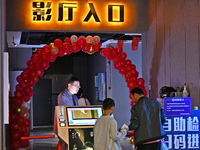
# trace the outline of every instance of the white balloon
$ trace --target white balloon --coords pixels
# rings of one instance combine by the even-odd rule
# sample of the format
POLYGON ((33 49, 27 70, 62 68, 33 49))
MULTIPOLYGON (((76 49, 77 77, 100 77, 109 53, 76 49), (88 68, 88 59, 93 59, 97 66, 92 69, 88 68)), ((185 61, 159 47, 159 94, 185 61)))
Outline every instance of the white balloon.
POLYGON ((77 38, 78 39, 76 35, 72 35, 70 38, 71 42, 73 43, 77 42, 77 38))
POLYGON ((91 44, 92 44, 94 39, 93 38, 93 37, 89 35, 89 36, 86 37, 86 43, 91 44))
POLYGON ((96 35, 97 36, 94 36, 93 40, 94 38, 94 43, 99 43, 100 41, 100 37, 96 35))

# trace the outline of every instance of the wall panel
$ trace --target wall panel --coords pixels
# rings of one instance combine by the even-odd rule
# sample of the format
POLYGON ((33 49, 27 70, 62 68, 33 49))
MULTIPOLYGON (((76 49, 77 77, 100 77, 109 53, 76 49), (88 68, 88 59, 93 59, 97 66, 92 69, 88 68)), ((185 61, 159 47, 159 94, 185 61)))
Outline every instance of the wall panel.
POLYGON ((200 7, 200 0, 189 0, 191 1, 183 0, 148 0, 148 32, 143 33, 143 51, 146 51, 146 55, 143 54, 143 60, 145 59, 146 62, 145 69, 147 72, 145 79, 152 84, 152 98, 157 98, 159 90, 163 86, 171 86, 175 88, 178 87, 183 87, 184 83, 188 83, 189 90, 193 99, 193 106, 196 105, 200 106, 200 100, 199 102, 200 92, 200 68, 199 70, 200 62, 200 29, 199 25, 200 7))
POLYGON ((184 0, 178 0, 180 1, 175 0, 171 0, 170 3, 170 43, 171 59, 170 57, 171 63, 171 86, 175 87, 181 86, 184 84, 185 80, 185 28, 184 5, 184 0))
POLYGON ((190 1, 185 1, 185 9, 186 27, 186 66, 185 73, 186 79, 186 83, 188 83, 189 88, 191 92, 190 93, 193 99, 193 103, 198 103, 199 93, 199 82, 198 84, 199 78, 199 59, 198 40, 198 0, 194 0, 190 1))

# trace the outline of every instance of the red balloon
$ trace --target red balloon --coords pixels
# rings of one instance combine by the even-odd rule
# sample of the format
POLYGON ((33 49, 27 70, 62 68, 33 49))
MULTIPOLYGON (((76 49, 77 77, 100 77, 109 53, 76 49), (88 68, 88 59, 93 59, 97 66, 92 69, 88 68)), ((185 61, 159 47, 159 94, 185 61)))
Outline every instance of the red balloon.
POLYGON ((116 49, 113 49, 111 51, 111 55, 114 57, 118 55, 116 54, 118 54, 116 49))
POLYGON ((14 92, 14 96, 19 97, 21 97, 23 95, 23 91, 19 90, 17 90, 14 92))
POLYGON ((51 47, 47 45, 46 44, 43 48, 43 52, 46 53, 50 53, 51 49, 51 47))
POLYGON ((115 48, 112 46, 107 47, 111 50, 113 50, 115 48))
POLYGON ((87 43, 82 46, 82 50, 84 53, 88 53, 90 50, 90 44, 87 43))
POLYGON ((112 55, 108 55, 105 57, 109 60, 110 60, 114 57, 112 55))
POLYGON ((16 80, 18 83, 23 80, 20 74, 19 76, 17 76, 16 80))
POLYGON ((103 50, 103 56, 107 56, 106 57, 110 55, 111 55, 111 50, 107 48, 106 48, 104 49, 103 50))
POLYGON ((12 140, 19 140, 21 137, 21 133, 18 131, 14 131, 11 136, 12 140))
POLYGON ((57 55, 60 57, 63 57, 65 55, 65 51, 61 48, 59 48, 59 51, 57 55))
POLYGON ((126 65, 131 65, 132 63, 133 62, 129 59, 128 59, 124 62, 126 62, 126 65))
POLYGON ((120 67, 119 63, 115 63, 114 62, 113 67, 118 70, 120 67))
POLYGON ((13 131, 17 131, 19 129, 19 125, 15 122, 13 122, 12 124, 11 122, 10 129, 13 131))
POLYGON ((72 49, 70 44, 65 42, 66 43, 64 43, 62 48, 64 52, 68 54, 72 52, 72 50, 70 49, 72 49))
POLYGON ((23 125, 25 122, 25 118, 21 116, 19 116, 17 120, 17 122, 19 125, 23 125))
POLYGON ((23 124, 24 125, 20 125, 19 127, 19 131, 21 134, 22 136, 27 130, 28 132, 28 127, 23 124))
POLYGON ((28 73, 26 72, 22 72, 21 74, 21 78, 25 80, 28 78, 28 73))
POLYGON ((131 70, 131 74, 134 76, 138 77, 138 72, 135 70, 131 70))
POLYGON ((27 62, 27 66, 31 65, 35 65, 34 64, 32 60, 28 60, 27 62))
POLYGON ((86 39, 83 37, 79 37, 77 41, 77 43, 81 46, 85 45, 86 43, 86 39))
POLYGON ((50 53, 42 53, 40 57, 41 60, 47 61, 48 59, 48 54, 50 53))
POLYGON ((42 69, 47 70, 49 67, 49 61, 46 61, 45 60, 41 61, 42 66, 41 64, 42 69))
POLYGON ((66 37, 65 40, 66 43, 70 44, 70 38, 68 37, 66 37))
POLYGON ((137 84, 141 86, 144 85, 145 82, 143 78, 138 78, 136 82, 137 84))
POLYGON ((27 85, 31 87, 33 87, 35 84, 35 80, 32 78, 28 78, 27 81, 27 85))
MULTIPOLYGON (((39 62, 38 61, 35 65, 35 70, 40 69, 41 69, 41 63, 39 62)), ((29 72, 30 74, 30 71, 29 72)))
POLYGON ((120 58, 118 57, 113 57, 112 59, 113 63, 118 63, 120 60, 120 58))
POLYGON ((54 46, 58 47, 58 48, 62 47, 63 44, 61 40, 59 39, 55 39, 54 42, 54 46))
POLYGON ((133 75, 129 72, 126 72, 125 74, 125 78, 131 78, 132 76, 133 75))
POLYGON ((123 52, 119 54, 119 56, 121 60, 125 60, 127 56, 128 55, 124 52, 123 52))
POLYGON ((27 86, 24 88, 24 93, 27 94, 29 94, 33 91, 31 87, 27 86))
POLYGON ((126 65, 126 69, 129 73, 132 69, 133 71, 133 69, 132 65, 128 64, 130 65, 126 65))
POLYGON ((31 125, 31 121, 27 119, 25 119, 25 123, 26 127, 29 127, 31 125))
POLYGON ((125 67, 120 67, 119 69, 119 73, 124 74, 126 71, 125 67))
POLYGON ((21 106, 23 102, 22 99, 23 98, 15 98, 13 102, 14 102, 16 106, 21 106))
MULTIPOLYGON (((49 53, 48 61, 53 62, 56 60, 57 56, 57 55, 52 54, 54 53, 49 53)), ((40 69, 39 67, 38 69, 40 69)))
POLYGON ((29 145, 29 141, 27 140, 20 140, 20 144, 22 148, 27 148, 29 145))
POLYGON ((135 83, 132 81, 130 82, 128 82, 127 85, 128 88, 133 89, 135 87, 135 83))
POLYGON ((37 70, 36 71, 38 76, 43 76, 44 72, 44 70, 43 69, 39 69, 37 70))
POLYGON ((39 47, 36 51, 36 54, 41 55, 43 52, 44 51, 40 48, 39 47))
POLYGON ((23 80, 19 82, 20 87, 22 88, 26 87, 26 85, 27 83, 23 80))
POLYGON ((124 60, 120 60, 119 63, 120 67, 124 67, 125 65, 125 61, 124 60))
POLYGON ((37 72, 34 70, 33 70, 29 73, 29 77, 33 78, 37 76, 37 72))
POLYGON ((33 54, 31 57, 31 60, 35 63, 39 62, 40 58, 41 57, 37 54, 33 54))
POLYGON ((80 51, 81 47, 79 44, 75 43, 73 43, 72 46, 72 52, 76 53, 76 52, 80 51))
POLYGON ((30 71, 35 69, 35 65, 29 65, 28 68, 30 71))
POLYGON ((27 68, 26 68, 22 71, 28 73, 29 75, 30 71, 28 68, 27 68))
POLYGON ((19 141, 15 140, 16 141, 12 141, 11 145, 12 149, 16 150, 20 148, 20 144, 19 141))
POLYGON ((11 122, 16 122, 19 116, 15 113, 13 111, 11 114, 10 112, 9 118, 11 122))
POLYGON ((12 111, 15 111, 16 106, 17 107, 15 103, 13 102, 12 102, 9 107, 10 107, 11 112, 12 111))
POLYGON ((97 43, 95 43, 92 47, 92 48, 94 52, 98 52, 99 51, 101 46, 97 43))
POLYGON ((31 136, 30 135, 30 131, 26 131, 22 136, 27 137, 31 136))
MULTIPOLYGON (((30 96, 26 94, 25 93, 22 97, 22 99, 24 102, 28 102, 30 100, 30 96)), ((29 92, 29 94, 30 94, 30 93, 29 92)))
POLYGON ((31 98, 34 94, 33 89, 29 95, 31 98))
POLYGON ((132 79, 130 78, 125 78, 125 80, 127 83, 132 81, 132 79))
POLYGON ((122 47, 116 47, 117 53, 120 54, 124 51, 123 50, 122 47))
POLYGON ((17 84, 15 87, 16 90, 20 90, 23 91, 23 88, 19 85, 21 84, 17 84))
POLYGON ((137 76, 132 76, 131 80, 132 78, 132 81, 136 81, 137 80, 137 76))
POLYGON ((36 83, 39 79, 39 77, 37 76, 33 78, 35 81, 36 83))

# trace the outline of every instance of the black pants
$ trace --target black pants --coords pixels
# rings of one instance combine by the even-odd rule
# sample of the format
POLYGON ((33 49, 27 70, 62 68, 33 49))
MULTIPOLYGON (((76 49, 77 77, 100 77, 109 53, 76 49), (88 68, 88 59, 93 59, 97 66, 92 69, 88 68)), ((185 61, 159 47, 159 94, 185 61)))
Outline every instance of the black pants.
POLYGON ((161 150, 161 143, 159 140, 159 142, 147 144, 142 144, 137 146, 137 150, 161 150))

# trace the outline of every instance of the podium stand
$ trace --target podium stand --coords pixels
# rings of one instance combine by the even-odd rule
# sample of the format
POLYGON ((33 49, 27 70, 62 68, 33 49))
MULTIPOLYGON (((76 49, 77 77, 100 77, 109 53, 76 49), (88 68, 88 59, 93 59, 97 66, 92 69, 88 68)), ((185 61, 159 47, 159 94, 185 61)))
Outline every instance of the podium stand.
POLYGON ((103 113, 102 112, 102 106, 100 105, 92 105, 88 106, 57 106, 55 107, 54 126, 54 131, 62 141, 64 141, 68 146, 68 150, 80 150, 88 148, 93 148, 93 128, 96 121, 103 113))

